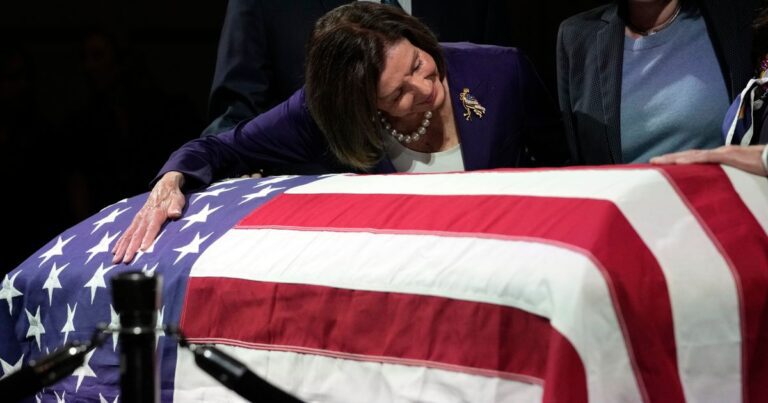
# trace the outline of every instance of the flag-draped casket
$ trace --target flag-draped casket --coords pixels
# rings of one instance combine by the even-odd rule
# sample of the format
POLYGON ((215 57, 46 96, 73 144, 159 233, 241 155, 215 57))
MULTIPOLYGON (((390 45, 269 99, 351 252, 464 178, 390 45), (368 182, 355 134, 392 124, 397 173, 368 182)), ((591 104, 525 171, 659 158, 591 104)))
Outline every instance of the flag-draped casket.
MULTIPOLYGON (((120 323, 110 299, 109 279, 117 273, 136 269, 162 275, 164 284, 157 325, 179 323, 192 343, 216 343, 270 381, 307 401, 551 402, 760 402, 768 391, 768 180, 720 166, 629 167, 518 170, 447 174, 363 176, 351 175, 224 180, 190 196, 182 218, 165 226, 156 242, 129 265, 112 265, 109 250, 146 198, 146 194, 118 202, 55 238, 4 278, 0 292, 0 362, 4 375, 74 339, 88 339, 98 323, 120 323)), ((118 335, 113 336, 71 376, 36 395, 40 401, 119 401, 118 335)), ((178 349, 173 338, 158 331, 163 401, 232 401, 238 398, 196 368, 190 353, 178 349)))

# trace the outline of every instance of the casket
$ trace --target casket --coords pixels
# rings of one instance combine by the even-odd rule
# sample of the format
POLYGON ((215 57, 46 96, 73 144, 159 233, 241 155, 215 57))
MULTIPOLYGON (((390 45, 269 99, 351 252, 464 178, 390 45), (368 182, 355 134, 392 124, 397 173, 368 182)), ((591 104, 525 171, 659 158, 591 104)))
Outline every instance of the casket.
MULTIPOLYGON (((239 397, 199 370, 188 351, 180 349, 162 325, 179 324, 192 343, 215 344, 273 384, 309 402, 759 402, 768 397, 768 180, 730 168, 705 165, 658 167, 644 166, 534 170, 507 170, 441 174, 290 176, 222 181, 189 196, 182 219, 166 224, 156 242, 129 264, 112 265, 110 249, 147 198, 145 194, 118 202, 56 237, 3 279, 0 295, 0 362, 3 376, 71 341, 89 339, 99 323, 116 326, 120 321, 111 300, 110 277, 134 269, 163 276, 163 295, 157 326, 162 401, 239 401, 239 397)), ((113 334, 74 374, 36 394, 37 401, 119 401, 119 334, 113 334)))

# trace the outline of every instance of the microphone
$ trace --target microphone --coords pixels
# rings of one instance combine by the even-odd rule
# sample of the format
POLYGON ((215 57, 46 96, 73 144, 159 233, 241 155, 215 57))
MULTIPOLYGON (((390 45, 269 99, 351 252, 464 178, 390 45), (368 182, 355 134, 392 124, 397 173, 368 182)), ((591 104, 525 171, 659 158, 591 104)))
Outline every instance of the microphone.
POLYGON ((44 387, 51 385, 68 376, 84 363, 87 354, 101 344, 98 340, 83 343, 76 341, 71 342, 63 346, 49 355, 43 357, 38 361, 30 361, 28 365, 13 373, 0 381, 0 396, 12 402, 31 396, 44 387))
POLYGON ((162 282, 160 277, 150 276, 138 271, 131 271, 118 274, 111 279, 113 301, 115 309, 120 315, 120 374, 121 400, 134 403, 154 403, 159 401, 159 375, 155 350, 155 344, 156 312, 160 305, 162 282))

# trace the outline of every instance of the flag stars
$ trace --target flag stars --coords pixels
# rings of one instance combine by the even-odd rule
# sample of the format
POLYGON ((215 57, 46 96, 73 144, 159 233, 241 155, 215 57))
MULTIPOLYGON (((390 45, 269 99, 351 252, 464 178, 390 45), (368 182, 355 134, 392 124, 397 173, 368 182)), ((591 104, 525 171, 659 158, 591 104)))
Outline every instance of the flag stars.
POLYGON ((233 184, 239 182, 249 180, 253 178, 247 177, 245 178, 233 178, 216 182, 210 185, 208 189, 218 186, 233 184))
POLYGON ((206 197, 212 196, 217 197, 222 193, 236 189, 236 187, 230 187, 228 188, 222 188, 198 193, 192 196, 193 197, 190 203, 190 206, 194 204, 198 201, 206 197))
POLYGON ((157 348, 159 340, 160 337, 166 335, 164 328, 163 322, 164 320, 164 311, 165 307, 164 305, 161 309, 157 311, 156 334, 156 348, 157 348))
POLYGON ((84 378, 87 377, 96 377, 95 373, 90 366, 89 363, 92 357, 96 350, 94 350, 87 354, 85 359, 83 365, 76 369, 71 375, 78 378, 76 386, 76 392, 78 391, 84 378))
POLYGON ((220 206, 210 209, 210 204, 206 204, 204 208, 199 211, 198 213, 182 218, 182 221, 187 221, 187 223, 182 227, 180 231, 182 231, 195 223, 205 223, 207 220, 209 215, 213 214, 213 213, 218 210, 223 206, 220 206))
POLYGON ((86 265, 96 254, 107 252, 109 252, 110 248, 109 246, 112 241, 122 232, 118 230, 114 235, 110 236, 109 232, 106 233, 99 242, 99 243, 86 252, 90 255, 86 261, 86 265))
POLYGON ((59 403, 66 403, 65 396, 66 398, 66 391, 63 391, 61 396, 59 396, 57 392, 54 391, 54 394, 56 398, 56 402, 59 403))
POLYGON ((110 208, 119 204, 122 204, 127 203, 128 199, 129 198, 125 198, 121 200, 105 207, 100 210, 100 212, 104 211, 110 208))
POLYGON ((76 236, 74 235, 67 239, 63 241, 61 237, 58 237, 56 244, 50 249, 46 251, 46 252, 39 256, 39 258, 43 258, 43 261, 39 265, 40 268, 44 263, 46 263, 51 257, 63 255, 63 248, 76 236))
POLYGON ((150 276, 154 275, 155 272, 159 264, 160 263, 155 263, 150 269, 148 264, 145 264, 140 271, 150 276))
POLYGON ((101 227, 106 224, 114 222, 118 216, 127 211, 131 209, 128 207, 124 209, 117 208, 111 212, 105 217, 93 223, 95 227, 91 232, 91 234, 95 233, 101 227))
POLYGON ((30 311, 25 309, 26 314, 29 323, 29 327, 25 337, 35 337, 36 342, 40 351, 42 351, 40 340, 42 334, 45 334, 45 330, 40 318, 40 308, 38 305, 36 313, 34 316, 29 312, 30 311))
POLYGON ((110 323, 107 328, 112 331, 113 351, 115 351, 117 345, 119 334, 118 330, 120 329, 120 314, 117 313, 112 304, 110 304, 110 323))
MULTIPOLYGON (((100 399, 99 403, 110 403, 106 398, 105 399, 101 393, 99 393, 99 397, 100 399)), ((119 395, 116 395, 112 403, 117 403, 118 401, 119 395)))
POLYGON ((259 181, 259 183, 253 187, 256 188, 262 186, 274 184, 286 181, 292 179, 299 177, 295 175, 288 175, 284 176, 279 176, 259 181))
POLYGON ((58 269, 55 261, 47 278, 44 283, 42 289, 47 289, 49 297, 49 306, 53 305, 52 304, 52 296, 54 289, 58 289, 62 288, 59 278, 60 273, 70 264, 68 263, 58 269))
POLYGON ((199 254, 200 245, 208 239, 213 233, 211 233, 201 239, 199 231, 193 239, 189 244, 179 248, 173 250, 180 253, 176 260, 175 259, 174 265, 187 255, 191 253, 194 254, 199 254))
POLYGON ((60 332, 65 334, 64 340, 64 344, 68 343, 67 342, 69 332, 75 331, 74 322, 74 318, 77 306, 76 302, 73 309, 68 303, 67 306, 67 317, 66 322, 64 326, 60 332))
POLYGON ((262 198, 267 196, 271 193, 279 190, 286 189, 282 187, 278 188, 274 188, 270 185, 258 191, 259 192, 249 194, 241 197, 245 199, 238 204, 241 205, 246 203, 254 199, 258 198, 262 198))
POLYGON ((115 265, 105 267, 102 262, 92 277, 84 286, 84 288, 91 288, 91 304, 93 304, 96 292, 98 288, 106 288, 106 284, 104 278, 105 274, 115 267, 115 265))
POLYGON ((3 374, 0 379, 2 379, 17 371, 21 369, 23 361, 24 355, 22 355, 16 363, 12 365, 5 361, 0 358, 0 367, 2 367, 3 374))
POLYGON ((13 304, 13 298, 24 295, 14 287, 14 282, 16 278, 22 271, 17 271, 10 279, 7 274, 2 281, 2 285, 0 289, 0 299, 5 299, 9 306, 9 314, 12 314, 13 304))

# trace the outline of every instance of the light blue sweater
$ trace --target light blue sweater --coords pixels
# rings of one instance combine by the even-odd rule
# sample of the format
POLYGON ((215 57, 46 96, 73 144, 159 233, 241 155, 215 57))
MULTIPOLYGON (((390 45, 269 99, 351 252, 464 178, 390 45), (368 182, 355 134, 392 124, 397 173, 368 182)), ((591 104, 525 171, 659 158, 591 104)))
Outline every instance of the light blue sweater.
POLYGON ((729 98, 725 82, 702 15, 694 6, 686 6, 672 25, 653 35, 636 39, 625 38, 621 108, 621 140, 624 162, 645 163, 652 157, 666 153, 694 148, 714 148, 722 143, 720 128, 729 104, 729 98))

